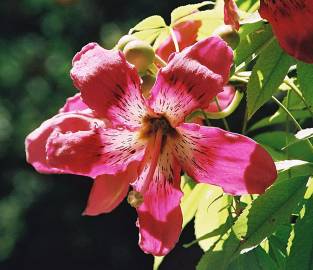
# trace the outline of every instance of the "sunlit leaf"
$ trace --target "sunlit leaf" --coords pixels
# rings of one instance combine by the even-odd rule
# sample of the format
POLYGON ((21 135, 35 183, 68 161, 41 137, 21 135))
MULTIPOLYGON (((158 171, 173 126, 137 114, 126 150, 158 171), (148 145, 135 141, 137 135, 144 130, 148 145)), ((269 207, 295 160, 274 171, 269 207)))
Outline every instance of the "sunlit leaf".
POLYGON ((273 41, 273 35, 270 26, 266 25, 261 22, 256 23, 243 25, 239 31, 240 37, 240 42, 238 46, 235 51, 234 61, 238 69, 239 68, 245 66, 255 58, 260 52, 263 49, 270 45, 273 41))
POLYGON ((227 269, 232 260, 240 254, 247 252, 261 243, 263 239, 272 234, 279 225, 289 221, 289 217, 302 198, 305 192, 307 179, 304 177, 300 177, 281 181, 276 183, 264 194, 255 199, 243 212, 238 218, 232 228, 225 234, 221 238, 214 247, 207 251, 201 259, 196 270, 215 269, 227 269))
POLYGON ((134 33, 133 32, 146 30, 163 28, 167 26, 164 20, 161 16, 153 15, 155 16, 153 16, 146 18, 140 22, 134 27, 130 30, 130 33, 134 33))
POLYGON ((196 238, 202 237, 208 234, 212 235, 212 236, 198 242, 201 248, 206 251, 217 241, 220 235, 225 233, 229 228, 231 224, 229 224, 228 220, 231 219, 230 210, 229 211, 232 200, 231 196, 223 195, 223 192, 221 188, 214 186, 209 186, 208 192, 201 198, 195 218, 195 234, 196 238), (214 237, 213 235, 215 231, 216 232, 214 237))
POLYGON ((199 8, 212 4, 214 5, 214 2, 208 1, 204 1, 204 2, 196 4, 191 4, 183 6, 181 6, 175 9, 171 12, 171 24, 173 25, 177 23, 178 21, 182 21, 186 16, 199 12, 199 8))
POLYGON ((283 52, 278 43, 274 41, 262 52, 256 64, 253 68, 251 76, 247 86, 247 98, 248 116, 249 118, 266 102, 270 99, 273 94, 278 88, 283 81, 289 69, 293 62, 292 58, 283 52))

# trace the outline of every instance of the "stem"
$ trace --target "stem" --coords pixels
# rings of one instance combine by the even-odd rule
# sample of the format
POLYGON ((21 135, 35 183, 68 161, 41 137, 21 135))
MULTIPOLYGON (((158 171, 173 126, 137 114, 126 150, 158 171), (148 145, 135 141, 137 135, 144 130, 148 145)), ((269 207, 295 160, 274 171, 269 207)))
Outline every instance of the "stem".
POLYGON ((163 59, 156 54, 155 55, 155 62, 159 64, 160 66, 165 67, 167 64, 163 59))
MULTIPOLYGON (((290 118, 288 114, 286 116, 286 147, 287 145, 288 147, 289 141, 288 135, 290 131, 289 121, 290 123, 290 118)), ((288 90, 287 93, 286 101, 287 107, 288 110, 290 98, 290 90, 288 90)), ((289 152, 289 148, 287 147, 286 150, 287 159, 289 160, 290 157, 289 152)), ((291 176, 291 172, 292 171, 288 170, 288 175, 290 179, 291 176)))
MULTIPOLYGON (((290 118, 292 120, 299 131, 303 129, 302 128, 298 122, 290 112, 276 97, 272 96, 272 98, 277 105, 285 111, 290 118)), ((312 152, 313 150, 313 146, 308 138, 307 140, 306 140, 311 150, 312 152)))
POLYGON ((288 76, 284 81, 287 85, 291 87, 291 91, 292 89, 294 93, 299 97, 306 107, 310 113, 313 118, 313 111, 311 109, 309 104, 307 103, 300 90, 290 79, 288 76))
POLYGON ((211 126, 210 120, 208 118, 206 114, 202 109, 201 112, 205 119, 204 118, 206 126, 211 126))
POLYGON ((248 109, 246 105, 244 116, 243 122, 242 133, 244 135, 245 135, 247 131, 248 117, 248 109))
POLYGON ((175 47, 175 51, 178 52, 180 51, 177 39, 172 27, 169 27, 170 33, 175 47))
MULTIPOLYGON (((230 129, 227 121, 226 118, 222 118, 223 123, 227 131, 230 131, 230 129)), ((217 97, 217 95, 214 99, 217 105, 219 112, 223 111, 222 110, 219 104, 219 102, 217 97)))

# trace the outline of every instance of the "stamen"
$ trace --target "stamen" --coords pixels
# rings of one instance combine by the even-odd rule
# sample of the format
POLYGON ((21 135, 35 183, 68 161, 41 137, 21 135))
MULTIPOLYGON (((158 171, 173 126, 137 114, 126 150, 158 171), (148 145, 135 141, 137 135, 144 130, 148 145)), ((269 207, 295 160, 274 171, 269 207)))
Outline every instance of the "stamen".
POLYGON ((145 180, 140 190, 140 193, 144 194, 148 187, 152 179, 158 163, 158 159, 160 154, 162 143, 163 132, 162 128, 159 128, 156 134, 155 140, 153 145, 153 149, 151 162, 149 170, 145 180))

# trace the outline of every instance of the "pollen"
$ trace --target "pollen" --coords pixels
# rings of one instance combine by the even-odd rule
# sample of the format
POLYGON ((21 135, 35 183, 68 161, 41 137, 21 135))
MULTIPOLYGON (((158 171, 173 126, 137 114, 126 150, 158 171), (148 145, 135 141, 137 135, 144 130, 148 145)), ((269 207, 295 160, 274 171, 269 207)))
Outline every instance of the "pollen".
POLYGON ((132 207, 137 208, 143 203, 144 199, 142 194, 141 193, 134 190, 133 190, 129 192, 127 199, 127 201, 132 207))

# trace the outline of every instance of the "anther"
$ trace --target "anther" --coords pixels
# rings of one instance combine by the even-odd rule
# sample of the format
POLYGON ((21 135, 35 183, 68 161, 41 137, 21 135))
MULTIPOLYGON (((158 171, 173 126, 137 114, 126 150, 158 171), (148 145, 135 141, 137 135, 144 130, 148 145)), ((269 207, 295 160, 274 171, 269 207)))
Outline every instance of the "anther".
POLYGON ((127 201, 132 207, 137 208, 143 203, 144 199, 142 194, 141 193, 134 190, 133 190, 129 192, 127 199, 127 201))

